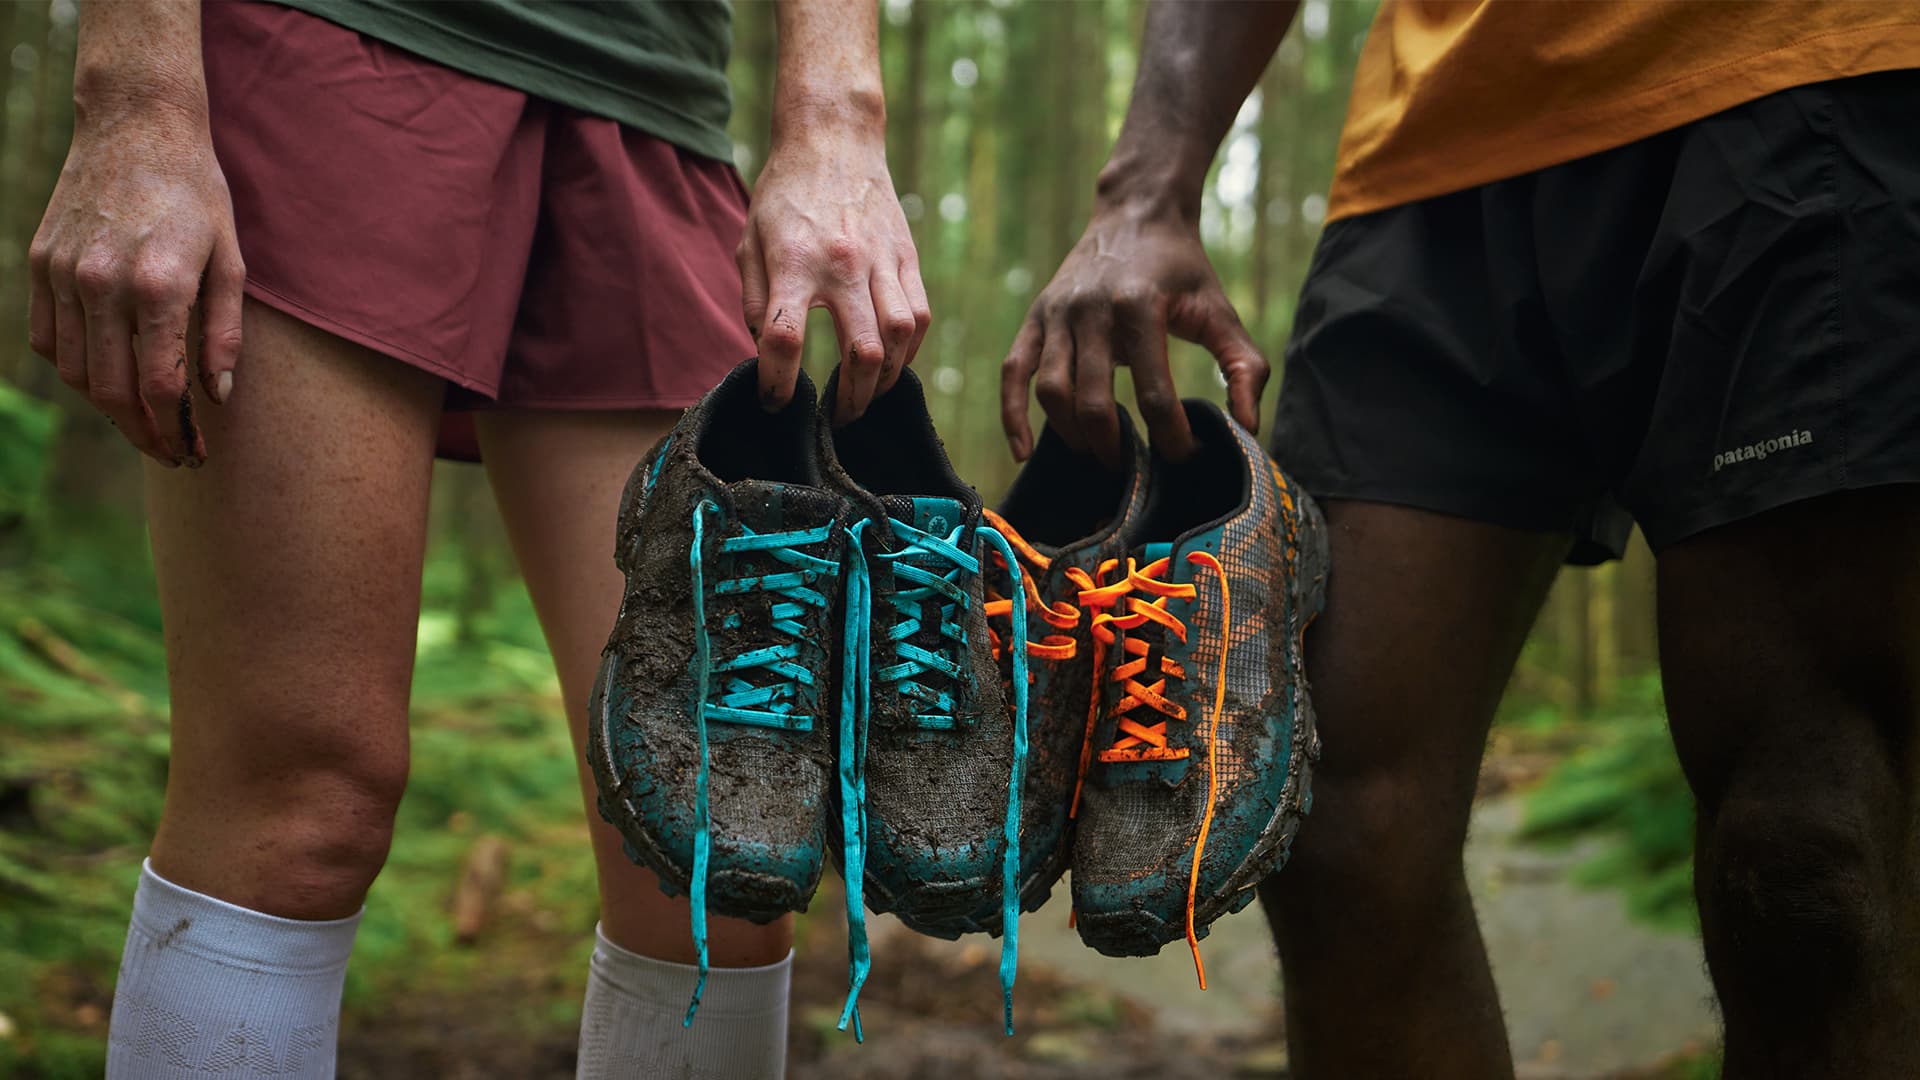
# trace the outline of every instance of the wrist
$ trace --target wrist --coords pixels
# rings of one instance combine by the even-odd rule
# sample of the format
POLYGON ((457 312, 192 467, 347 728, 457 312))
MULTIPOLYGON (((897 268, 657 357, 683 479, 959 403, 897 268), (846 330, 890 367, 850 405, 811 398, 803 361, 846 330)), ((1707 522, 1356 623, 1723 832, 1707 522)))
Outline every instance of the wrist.
POLYGON ((1096 211, 1122 211, 1139 216, 1173 219, 1197 225, 1211 152, 1201 148, 1179 144, 1191 142, 1183 139, 1155 140, 1159 144, 1147 151, 1123 137, 1096 178, 1096 211))
POLYGON ((196 72, 175 71, 161 66, 130 71, 125 65, 83 62, 76 67, 74 82, 75 126, 77 132, 104 129, 125 121, 204 133, 208 127, 208 110, 204 79, 196 72))
POLYGON ((772 117, 771 146, 774 152, 790 142, 804 143, 830 138, 841 143, 868 144, 884 148, 886 115, 883 93, 877 88, 837 87, 832 89, 782 88, 772 117))

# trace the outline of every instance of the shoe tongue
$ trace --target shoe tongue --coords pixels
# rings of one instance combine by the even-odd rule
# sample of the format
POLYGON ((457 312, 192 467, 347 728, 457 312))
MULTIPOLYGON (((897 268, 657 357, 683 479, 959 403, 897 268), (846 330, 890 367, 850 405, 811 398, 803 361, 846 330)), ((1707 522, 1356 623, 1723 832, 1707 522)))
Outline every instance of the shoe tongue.
POLYGON ((826 491, 812 486, 772 481, 744 480, 727 485, 733 514, 739 522, 761 533, 810 527, 833 521, 838 500, 826 491))
POLYGON ((946 539, 957 528, 968 521, 969 507, 959 499, 939 497, 908 497, 891 495, 883 497, 883 502, 890 517, 908 524, 921 531, 946 539))
POLYGON ((1170 543, 1152 543, 1144 546, 1142 553, 1144 562, 1150 563, 1165 558, 1169 558, 1173 553, 1174 545, 1170 543))

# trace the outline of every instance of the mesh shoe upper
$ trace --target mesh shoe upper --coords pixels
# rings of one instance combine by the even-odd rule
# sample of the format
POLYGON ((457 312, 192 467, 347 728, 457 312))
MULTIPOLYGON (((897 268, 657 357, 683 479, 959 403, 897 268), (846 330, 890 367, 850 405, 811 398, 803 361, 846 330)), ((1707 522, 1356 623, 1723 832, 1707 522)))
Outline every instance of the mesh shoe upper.
MULTIPOLYGON (((824 864, 834 764, 832 742, 838 699, 833 646, 840 627, 839 575, 847 528, 845 501, 820 488, 812 460, 813 397, 804 375, 789 408, 769 417, 757 403, 755 366, 750 360, 695 406, 637 468, 622 500, 616 557, 628 580, 621 611, 605 649, 590 708, 589 760, 599 787, 602 813, 621 831, 635 860, 657 873, 668 892, 704 892, 706 909, 763 922, 807 905, 824 864)), ((705 912, 696 915, 696 938, 701 939, 705 912)))
MULTIPOLYGON (((977 495, 954 475, 926 413, 917 381, 909 370, 891 392, 875 400, 865 417, 837 430, 822 429, 825 481, 870 518, 865 537, 872 574, 872 680, 867 768, 870 843, 866 865, 867 902, 877 911, 891 911, 915 928, 944 913, 970 911, 984 898, 998 897, 1012 732, 982 609, 984 601, 979 572, 952 574, 965 598, 947 621, 959 634, 943 634, 938 603, 923 597, 916 630, 903 642, 955 663, 957 675, 925 672, 913 679, 887 679, 880 674, 901 664, 895 632, 905 612, 893 603, 896 593, 914 586, 890 571, 890 560, 909 545, 889 523, 956 539, 959 547, 978 561, 981 505, 977 495), (951 695, 951 707, 934 707, 909 689, 916 685, 951 695), (923 719, 950 714, 951 723, 923 719)), ((910 560, 934 573, 949 574, 953 567, 938 559, 910 560)), ((824 399, 834 399, 830 381, 824 399)))
POLYGON ((1074 903, 1082 938, 1114 956, 1152 954, 1169 941, 1203 935, 1210 920, 1251 900, 1253 886, 1282 859, 1305 806, 1309 762, 1318 750, 1300 655, 1301 633, 1320 605, 1325 563, 1324 530, 1312 501, 1291 487, 1252 437, 1211 404, 1186 403, 1201 453, 1180 466, 1154 459, 1150 503, 1135 533, 1132 558, 1102 578, 1111 589, 1106 614, 1102 702, 1083 794, 1073 860, 1074 903))
MULTIPOLYGON (((846 814, 843 830, 860 833, 860 843, 844 845, 851 906, 856 889, 875 911, 891 912, 915 930, 946 936, 983 928, 968 921, 973 913, 1004 903, 1008 871, 1018 869, 1018 814, 1009 814, 1025 762, 1025 694, 1004 697, 984 612, 983 561, 1004 542, 983 520, 979 497, 955 475, 930 421, 918 379, 904 370, 893 390, 877 398, 861 418, 836 430, 822 426, 820 455, 827 484, 867 518, 862 528, 871 618, 865 641, 865 712, 857 726, 859 783, 849 786, 862 806, 846 814)), ((1002 984, 1010 991, 1016 945, 1011 935, 1003 948, 1002 984)), ((835 383, 828 381, 823 398, 833 400, 835 383)))
MULTIPOLYGON (((991 555, 986 562, 989 619, 1003 688, 1010 695, 1014 649, 1024 638, 1030 677, 1028 756, 1021 810, 1020 901, 1023 911, 1042 906, 1069 860, 1075 789, 1095 691, 1094 653, 1086 614, 1078 607, 1079 592, 1094 580, 1101 565, 1124 558, 1130 526, 1137 522, 1146 503, 1146 451, 1124 409, 1120 412, 1124 468, 1111 470, 1091 454, 1073 450, 1052 428, 1046 428, 991 521, 1015 547, 1026 581, 1026 625, 1017 632, 1012 623, 1012 579, 1003 558, 991 555)), ((972 913, 955 928, 999 930, 1002 910, 996 904, 972 913)))

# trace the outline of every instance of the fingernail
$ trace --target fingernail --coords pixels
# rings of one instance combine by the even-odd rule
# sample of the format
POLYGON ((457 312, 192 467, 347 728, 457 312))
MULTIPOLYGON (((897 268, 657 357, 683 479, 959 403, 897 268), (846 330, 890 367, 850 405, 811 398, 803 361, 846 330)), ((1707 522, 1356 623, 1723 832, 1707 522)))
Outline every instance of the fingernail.
POLYGON ((229 399, 233 384, 233 373, 229 370, 222 370, 215 375, 212 395, 217 404, 225 404, 229 399))

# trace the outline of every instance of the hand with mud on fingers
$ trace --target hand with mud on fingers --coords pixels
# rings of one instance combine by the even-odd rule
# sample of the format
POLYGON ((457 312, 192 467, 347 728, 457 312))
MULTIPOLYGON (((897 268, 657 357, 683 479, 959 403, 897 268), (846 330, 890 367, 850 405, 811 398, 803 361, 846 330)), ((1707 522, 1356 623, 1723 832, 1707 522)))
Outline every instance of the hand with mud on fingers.
POLYGON ((204 113, 123 96, 117 110, 81 108, 66 162, 29 252, 31 283, 29 337, 32 350, 55 364, 61 381, 87 397, 137 449, 167 466, 199 466, 208 451, 196 424, 188 376, 190 310, 198 303, 202 322, 198 372, 204 394, 218 404, 228 400, 239 350, 244 269, 238 249, 228 188, 213 153, 204 113))
POLYGON ((779 408, 790 398, 800 365, 807 311, 824 306, 833 316, 845 365, 832 414, 835 423, 846 423, 862 415, 873 398, 888 391, 917 353, 931 319, 914 244, 887 170, 881 141, 831 137, 793 142, 772 154, 759 178, 738 257, 743 281, 745 317, 760 346, 761 393, 768 408, 779 408))
POLYGON ((1130 366, 1138 408, 1157 452, 1174 461, 1194 453, 1194 440, 1167 362, 1169 332, 1211 351, 1226 378, 1230 414, 1249 431, 1258 431, 1258 401, 1271 371, 1227 298, 1206 255, 1196 225, 1177 214, 1122 203, 1099 206, 1081 239, 1033 304, 1002 366, 1002 423, 1014 458, 1025 461, 1034 447, 1027 400, 1031 383, 1050 424, 1075 449, 1089 450, 1114 467, 1120 466, 1119 430, 1113 388, 1115 366, 1130 366))

